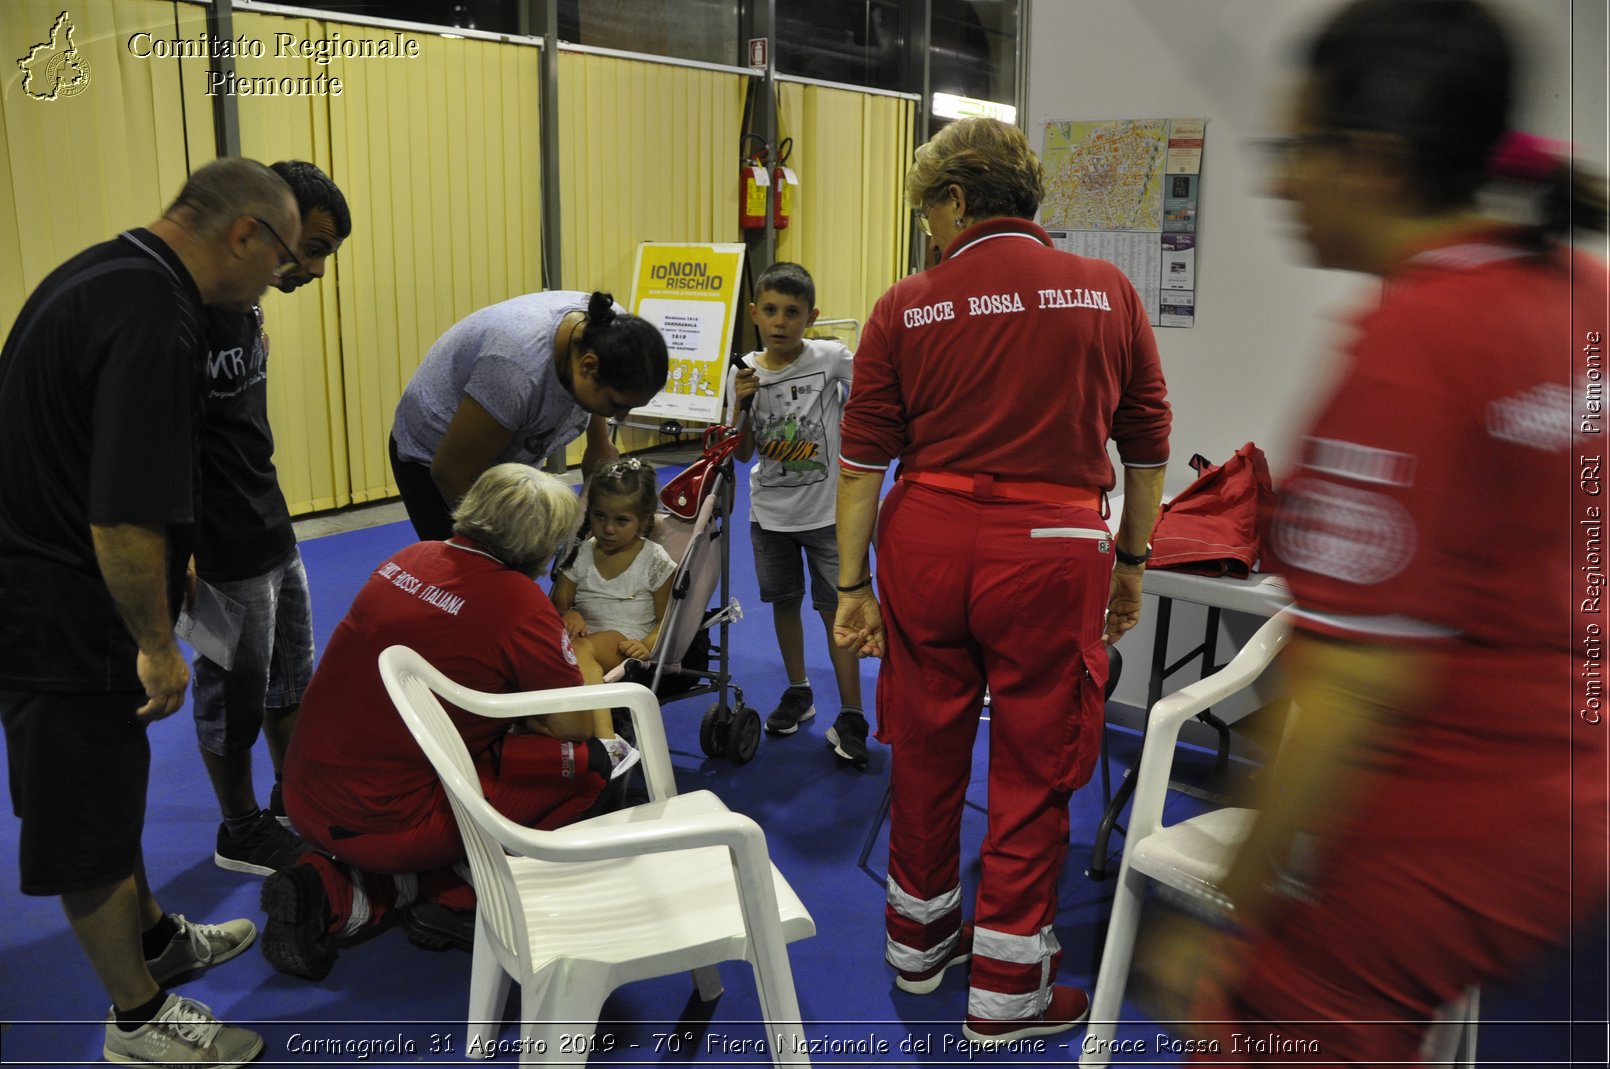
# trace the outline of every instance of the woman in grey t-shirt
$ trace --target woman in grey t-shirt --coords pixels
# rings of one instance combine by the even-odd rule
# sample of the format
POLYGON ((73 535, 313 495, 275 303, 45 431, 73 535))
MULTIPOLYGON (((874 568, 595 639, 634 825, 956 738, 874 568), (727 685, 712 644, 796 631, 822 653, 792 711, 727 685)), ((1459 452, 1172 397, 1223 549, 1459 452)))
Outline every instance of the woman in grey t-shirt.
POLYGON ((534 464, 587 431, 583 473, 618 454, 608 437, 607 418, 619 418, 650 400, 665 384, 668 368, 667 346, 654 324, 618 310, 610 294, 554 291, 523 295, 479 310, 453 326, 430 349, 404 391, 396 411, 390 445, 393 470, 409 517, 421 539, 444 539, 451 534, 450 510, 481 472, 495 464, 510 461, 534 464))

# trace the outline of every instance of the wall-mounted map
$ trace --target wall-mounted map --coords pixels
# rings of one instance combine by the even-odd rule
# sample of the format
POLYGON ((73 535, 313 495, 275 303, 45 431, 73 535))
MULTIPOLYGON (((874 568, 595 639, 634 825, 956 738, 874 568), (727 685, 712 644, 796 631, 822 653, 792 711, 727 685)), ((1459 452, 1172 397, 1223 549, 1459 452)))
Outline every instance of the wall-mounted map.
POLYGON ((1120 267, 1138 289, 1153 325, 1192 326, 1195 317, 1196 237, 1205 119, 1136 119, 1063 121, 1047 123, 1041 156, 1045 174, 1045 194, 1039 218, 1058 247, 1080 255, 1106 259, 1120 267))

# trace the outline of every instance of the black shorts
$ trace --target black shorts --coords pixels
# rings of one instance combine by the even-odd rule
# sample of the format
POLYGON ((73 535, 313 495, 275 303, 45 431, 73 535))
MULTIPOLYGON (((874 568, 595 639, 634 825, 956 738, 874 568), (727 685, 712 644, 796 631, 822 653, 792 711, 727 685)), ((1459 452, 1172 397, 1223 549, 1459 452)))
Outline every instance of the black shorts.
POLYGON ((114 884, 132 875, 139 857, 150 763, 146 726, 134 715, 144 696, 128 693, 64 693, 0 690, 0 717, 4 723, 13 810, 21 821, 19 853, 20 890, 27 895, 52 896, 114 884))

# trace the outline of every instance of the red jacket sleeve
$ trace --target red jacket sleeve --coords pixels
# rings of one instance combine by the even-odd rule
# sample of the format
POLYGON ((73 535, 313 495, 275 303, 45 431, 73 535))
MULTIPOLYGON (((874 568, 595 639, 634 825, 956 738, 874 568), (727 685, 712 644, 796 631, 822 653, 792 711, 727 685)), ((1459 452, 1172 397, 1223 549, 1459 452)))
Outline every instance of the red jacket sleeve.
POLYGON ((889 316, 897 286, 886 292, 875 305, 854 358, 854 378, 841 425, 841 466, 853 471, 885 470, 900 453, 905 443, 907 419, 898 376, 894 364, 892 346, 898 333, 890 329, 889 316))
POLYGON ((1125 289, 1133 329, 1128 378, 1121 386, 1120 400, 1114 415, 1111 434, 1123 464, 1134 467, 1154 467, 1164 465, 1169 458, 1169 435, 1171 427, 1171 411, 1154 334, 1138 294, 1130 284, 1125 289))

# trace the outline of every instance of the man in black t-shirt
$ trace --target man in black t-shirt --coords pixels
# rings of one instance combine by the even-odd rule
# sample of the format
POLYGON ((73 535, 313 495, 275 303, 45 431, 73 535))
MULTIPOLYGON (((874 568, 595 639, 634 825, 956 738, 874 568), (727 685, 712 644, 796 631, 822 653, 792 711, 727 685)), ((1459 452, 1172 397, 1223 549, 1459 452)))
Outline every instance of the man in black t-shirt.
MULTIPOLYGON (((314 651, 309 592, 287 505, 272 461, 274 444, 267 413, 268 339, 260 306, 244 311, 216 306, 207 310, 208 357, 200 445, 201 490, 194 560, 198 578, 242 606, 242 630, 228 669, 198 653, 194 661, 195 691, 192 705, 202 757, 221 809, 214 859, 222 869, 266 875, 296 862, 308 847, 283 824, 279 779, 300 699, 312 674, 314 651), (261 731, 276 775, 268 810, 259 809, 252 774, 252 749, 261 731)), ((324 275, 326 262, 350 233, 351 221, 345 198, 330 178, 312 163, 291 160, 271 166, 294 192, 302 218, 297 267, 277 279, 275 286, 286 294, 324 275)))
POLYGON ((217 1022, 203 1004, 165 992, 166 981, 238 955, 256 936, 248 919, 209 926, 164 913, 149 889, 140 846, 150 762, 147 726, 181 708, 190 674, 172 634, 192 533, 195 416, 200 400, 204 304, 249 308, 277 275, 294 268, 301 221, 284 180, 256 161, 227 157, 198 169, 161 219, 82 252, 47 276, 27 299, 0 352, 0 717, 4 723, 13 807, 21 820, 19 874, 24 894, 59 896, 76 936, 114 1003, 105 1030, 105 1057, 118 1061, 243 1061, 261 1051, 261 1036, 217 1022))

